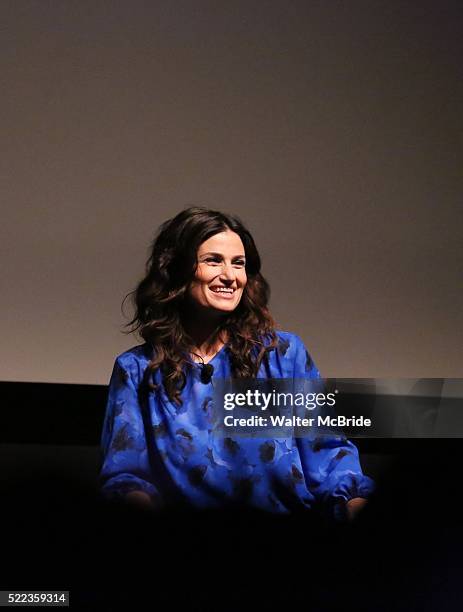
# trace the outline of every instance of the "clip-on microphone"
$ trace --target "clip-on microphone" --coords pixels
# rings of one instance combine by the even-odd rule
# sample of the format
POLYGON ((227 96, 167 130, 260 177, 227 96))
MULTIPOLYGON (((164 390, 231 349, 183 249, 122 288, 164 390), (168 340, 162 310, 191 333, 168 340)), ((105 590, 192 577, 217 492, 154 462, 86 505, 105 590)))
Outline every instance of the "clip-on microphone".
POLYGON ((207 384, 211 382, 211 380, 214 370, 214 366, 208 363, 207 364, 203 364, 201 368, 200 379, 202 383, 207 384))

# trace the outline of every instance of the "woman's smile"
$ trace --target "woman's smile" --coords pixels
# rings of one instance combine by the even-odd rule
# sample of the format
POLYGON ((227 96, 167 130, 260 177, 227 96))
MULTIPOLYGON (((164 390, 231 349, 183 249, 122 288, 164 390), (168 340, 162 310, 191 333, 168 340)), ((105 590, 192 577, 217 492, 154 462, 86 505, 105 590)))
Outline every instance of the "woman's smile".
POLYGON ((235 289, 231 288, 221 287, 209 287, 209 288, 215 295, 217 297, 221 299, 233 299, 233 296, 235 292, 235 289))

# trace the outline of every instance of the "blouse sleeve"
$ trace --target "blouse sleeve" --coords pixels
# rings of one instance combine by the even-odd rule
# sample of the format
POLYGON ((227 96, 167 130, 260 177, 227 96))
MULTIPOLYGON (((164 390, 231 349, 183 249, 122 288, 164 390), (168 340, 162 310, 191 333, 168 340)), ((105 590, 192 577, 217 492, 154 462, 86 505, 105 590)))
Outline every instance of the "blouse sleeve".
MULTIPOLYGON (((303 471, 310 490, 320 504, 324 506, 335 519, 342 520, 346 518, 346 504, 349 500, 357 497, 368 498, 374 490, 375 485, 372 479, 363 474, 361 466, 357 447, 343 435, 316 435, 309 437, 297 438, 297 444, 299 449, 303 471)), ((294 378, 307 379, 320 378, 320 374, 302 341, 297 337, 298 343, 295 359, 295 367, 294 378)))
POLYGON ((101 490, 103 497, 110 499, 121 499, 130 491, 142 491, 147 493, 153 501, 158 497, 158 491, 152 481, 152 475, 150 467, 143 421, 137 390, 130 374, 123 366, 117 357, 114 366, 109 385, 108 397, 101 439, 101 447, 103 459, 100 475, 101 490))

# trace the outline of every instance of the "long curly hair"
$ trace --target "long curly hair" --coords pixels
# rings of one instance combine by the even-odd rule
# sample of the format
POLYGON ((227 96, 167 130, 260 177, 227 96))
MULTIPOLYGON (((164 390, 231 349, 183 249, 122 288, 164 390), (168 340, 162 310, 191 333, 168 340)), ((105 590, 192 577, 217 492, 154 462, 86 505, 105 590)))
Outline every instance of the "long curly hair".
POLYGON ((189 355, 194 351, 194 342, 182 326, 182 313, 185 306, 188 288, 195 275, 197 263, 197 252, 200 245, 215 234, 230 230, 239 235, 244 247, 246 259, 245 267, 247 279, 241 299, 237 307, 221 320, 216 331, 216 337, 225 333, 230 356, 232 376, 238 378, 255 377, 266 354, 277 346, 278 340, 275 330, 276 324, 268 309, 270 286, 260 272, 261 260, 252 236, 238 217, 202 207, 190 207, 161 224, 153 240, 146 266, 146 274, 137 287, 124 298, 131 296, 135 311, 134 317, 124 327, 129 327, 128 334, 135 332, 152 348, 152 358, 145 371, 144 382, 153 392, 159 387, 152 382, 154 370, 160 369, 165 392, 169 399, 178 405, 182 404, 181 393, 186 383, 185 368, 194 367, 189 355))

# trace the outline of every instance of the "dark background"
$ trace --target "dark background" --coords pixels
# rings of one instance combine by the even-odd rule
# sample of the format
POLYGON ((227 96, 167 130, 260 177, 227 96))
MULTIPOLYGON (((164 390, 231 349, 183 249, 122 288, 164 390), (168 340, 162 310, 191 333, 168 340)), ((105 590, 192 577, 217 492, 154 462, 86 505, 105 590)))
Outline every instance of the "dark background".
MULTIPOLYGON (((353 524, 336 524, 319 513, 281 516, 249 511, 166 511, 155 514, 101 500, 97 479, 101 456, 98 447, 107 390, 105 386, 0 382, 4 404, 12 409, 1 429, 0 444, 1 537, 2 553, 0 587, 5 590, 69 589, 73 609, 114 610, 117 605, 139 610, 154 606, 169 610, 173 605, 190 610, 270 610, 298 606, 316 612, 352 609, 366 612, 462 610, 463 594, 461 585, 463 532, 460 492, 462 444, 460 439, 353 439, 360 451, 363 471, 375 479, 378 490, 353 524)), ((369 399, 354 394, 344 399, 356 405, 369 399)))

